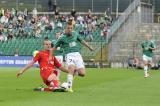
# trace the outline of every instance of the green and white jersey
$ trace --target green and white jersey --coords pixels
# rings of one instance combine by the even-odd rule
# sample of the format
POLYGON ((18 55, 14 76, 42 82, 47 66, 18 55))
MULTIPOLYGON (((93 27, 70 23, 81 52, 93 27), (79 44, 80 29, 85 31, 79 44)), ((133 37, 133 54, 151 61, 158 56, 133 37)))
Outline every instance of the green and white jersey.
POLYGON ((156 48, 154 41, 150 41, 152 40, 148 41, 143 41, 141 45, 143 50, 143 55, 145 55, 149 57, 153 57, 153 50, 152 52, 151 48, 156 48))
POLYGON ((70 36, 65 35, 67 34, 63 34, 63 35, 57 42, 54 47, 56 48, 60 46, 63 48, 65 54, 76 52, 80 52, 80 48, 79 41, 80 43, 83 39, 82 38, 77 32, 73 31, 72 30, 72 35, 70 36))
MULTIPOLYGON (((56 50, 54 50, 54 55, 56 56, 63 55, 63 50, 59 45, 59 48, 58 46, 56 50)), ((51 44, 52 42, 52 47, 54 47, 57 42, 57 40, 53 39, 55 40, 52 40, 51 44)))

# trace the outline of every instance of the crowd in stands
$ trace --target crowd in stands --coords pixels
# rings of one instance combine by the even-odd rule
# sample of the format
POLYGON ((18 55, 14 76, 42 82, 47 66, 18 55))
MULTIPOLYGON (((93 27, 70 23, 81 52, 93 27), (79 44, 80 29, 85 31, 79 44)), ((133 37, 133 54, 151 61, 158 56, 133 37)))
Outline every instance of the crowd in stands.
POLYGON ((87 39, 89 41, 93 41, 94 39, 94 32, 98 30, 99 30, 98 36, 102 37, 105 39, 109 30, 109 28, 111 25, 112 17, 109 15, 105 12, 104 14, 100 15, 93 15, 89 9, 88 13, 85 15, 77 15, 75 10, 73 10, 72 9, 71 14, 67 15, 59 14, 58 10, 54 15, 37 15, 37 11, 35 7, 35 9, 33 9, 33 13, 32 15, 28 15, 28 12, 26 8, 24 11, 17 11, 16 9, 12 8, 11 10, 7 9, 5 11, 2 7, 0 10, 0 41, 5 41, 14 39, 19 38, 28 38, 33 37, 38 38, 43 36, 45 32, 46 34, 50 33, 53 34, 54 31, 60 31, 63 33, 66 22, 71 21, 72 21, 73 24, 76 31, 78 31, 80 35, 87 39))

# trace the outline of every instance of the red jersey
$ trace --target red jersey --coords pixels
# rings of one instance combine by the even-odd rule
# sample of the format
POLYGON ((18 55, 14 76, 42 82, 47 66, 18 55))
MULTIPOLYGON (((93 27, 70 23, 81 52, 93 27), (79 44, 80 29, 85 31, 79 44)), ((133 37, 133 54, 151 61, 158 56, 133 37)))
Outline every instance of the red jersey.
POLYGON ((49 62, 48 61, 50 52, 49 54, 49 51, 45 50, 44 50, 42 51, 41 51, 38 53, 36 55, 33 59, 34 62, 38 61, 40 68, 40 72, 41 78, 42 78, 44 83, 49 86, 50 86, 50 82, 48 81, 48 77, 53 73, 56 75, 55 73, 56 71, 55 72, 54 67, 58 67, 57 68, 61 67, 61 65, 57 60, 54 55, 53 57, 52 55, 52 59, 49 64, 49 62))
POLYGON ((51 62, 50 60, 50 64, 48 61, 50 52, 49 54, 49 51, 45 50, 41 51, 38 53, 36 55, 33 59, 34 62, 38 61, 40 68, 41 71, 42 69, 47 67, 55 69, 53 68, 56 67, 58 68, 62 66, 61 65, 57 60, 55 57, 56 56, 53 56, 51 62))

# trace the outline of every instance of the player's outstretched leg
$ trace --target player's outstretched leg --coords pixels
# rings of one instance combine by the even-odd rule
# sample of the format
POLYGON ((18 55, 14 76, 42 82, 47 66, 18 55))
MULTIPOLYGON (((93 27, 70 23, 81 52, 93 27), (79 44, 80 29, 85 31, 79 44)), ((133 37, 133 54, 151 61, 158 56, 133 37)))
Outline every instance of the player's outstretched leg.
POLYGON ((72 87, 73 79, 73 75, 72 74, 68 74, 67 76, 68 88, 68 92, 73 92, 72 87))
POLYGON ((145 78, 149 77, 148 70, 148 65, 145 65, 144 68, 144 76, 145 78))
POLYGON ((35 91, 47 91, 52 92, 54 90, 53 87, 43 88, 40 87, 32 89, 35 91))

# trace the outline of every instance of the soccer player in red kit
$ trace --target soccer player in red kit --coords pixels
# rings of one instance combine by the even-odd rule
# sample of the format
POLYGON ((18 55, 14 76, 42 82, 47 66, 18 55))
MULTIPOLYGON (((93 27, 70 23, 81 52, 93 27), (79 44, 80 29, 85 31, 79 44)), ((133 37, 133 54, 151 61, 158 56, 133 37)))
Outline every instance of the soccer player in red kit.
POLYGON ((49 53, 50 53, 49 51, 51 47, 51 41, 50 41, 47 39, 45 39, 43 43, 44 49, 45 50, 43 50, 38 53, 37 54, 29 64, 28 64, 17 73, 17 77, 19 77, 21 75, 27 70, 31 67, 32 67, 33 64, 38 61, 40 70, 40 74, 43 81, 48 87, 49 88, 40 88, 39 91, 53 91, 53 90, 58 88, 58 82, 56 74, 55 67, 60 69, 62 71, 68 73, 68 70, 63 67, 62 66, 57 60, 54 55, 53 57, 52 55, 52 57, 51 61, 48 61, 49 57, 49 53))

